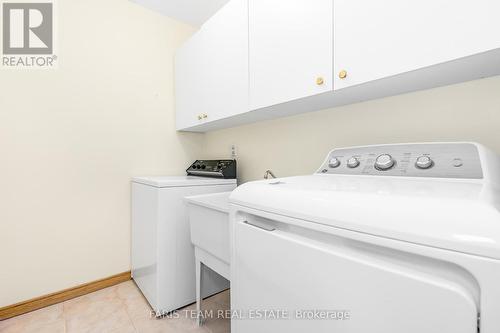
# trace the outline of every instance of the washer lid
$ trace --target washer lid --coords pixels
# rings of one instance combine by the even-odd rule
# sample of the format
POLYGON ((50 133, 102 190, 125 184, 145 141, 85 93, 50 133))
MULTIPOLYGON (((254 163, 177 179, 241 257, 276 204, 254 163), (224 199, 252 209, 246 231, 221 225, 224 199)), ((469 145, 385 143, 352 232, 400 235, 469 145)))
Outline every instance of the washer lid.
POLYGON ((236 179, 227 179, 206 177, 188 176, 154 176, 150 177, 136 177, 132 178, 132 182, 139 183, 156 187, 161 188, 170 187, 193 186, 213 185, 217 185, 236 184, 236 179))
POLYGON ((234 190, 229 198, 231 203, 255 209, 358 232, 425 245, 493 258, 500 259, 500 195, 498 189, 482 181, 430 179, 337 175, 312 175, 246 183, 234 190))

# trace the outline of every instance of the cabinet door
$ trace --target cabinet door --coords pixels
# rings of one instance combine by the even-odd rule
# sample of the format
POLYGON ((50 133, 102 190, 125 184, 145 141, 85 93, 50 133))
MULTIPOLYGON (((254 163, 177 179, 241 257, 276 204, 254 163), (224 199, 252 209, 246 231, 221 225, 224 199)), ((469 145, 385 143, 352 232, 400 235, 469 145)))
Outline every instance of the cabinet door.
POLYGON ((304 0, 250 0, 249 5, 249 53, 250 87, 250 109, 256 109, 332 90, 332 34, 333 0, 316 0, 312 1, 304 0))
POLYGON ((452 0, 386 0, 382 1, 364 0, 334 0, 334 88, 339 89, 406 72, 486 51, 500 46, 500 21, 497 16, 500 11, 500 2, 495 0, 460 1, 452 0), (348 75, 343 80, 338 74, 344 69, 348 75))
POLYGON ((176 63, 176 99, 177 129, 183 129, 248 111, 248 0, 231 0, 225 6, 203 25, 197 33, 177 52, 176 63))
POLYGON ((202 112, 204 93, 204 85, 203 81, 204 73, 202 57, 202 37, 200 31, 187 41, 176 53, 175 66, 175 90, 176 112, 176 129, 183 129, 200 124, 203 119, 198 119, 202 112))

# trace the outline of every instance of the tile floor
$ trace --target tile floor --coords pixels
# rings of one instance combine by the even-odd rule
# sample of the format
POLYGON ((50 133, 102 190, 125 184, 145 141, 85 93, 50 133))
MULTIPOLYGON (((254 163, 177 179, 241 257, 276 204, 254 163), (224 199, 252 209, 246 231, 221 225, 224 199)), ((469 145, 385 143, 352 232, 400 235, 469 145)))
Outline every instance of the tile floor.
POLYGON ((154 333, 158 332, 175 333, 199 332, 204 333, 230 333, 230 320, 225 318, 218 318, 221 311, 230 309, 229 300, 229 290, 223 292, 204 300, 201 308, 208 314, 212 313, 213 317, 206 318, 204 323, 201 327, 197 326, 195 318, 195 303, 177 311, 173 316, 157 319, 151 317, 151 308, 132 280, 124 283, 51 306, 0 322, 0 333, 7 333, 57 333, 64 332, 71 333, 75 332, 110 333, 154 333))

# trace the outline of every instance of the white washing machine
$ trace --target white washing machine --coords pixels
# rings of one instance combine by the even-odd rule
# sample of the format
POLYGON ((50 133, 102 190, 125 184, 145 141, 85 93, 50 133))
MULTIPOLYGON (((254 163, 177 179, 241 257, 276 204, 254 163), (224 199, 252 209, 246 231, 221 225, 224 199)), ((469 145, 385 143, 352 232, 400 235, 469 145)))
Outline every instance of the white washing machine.
MULTIPOLYGON (((190 229, 186 203, 183 197, 201 194, 232 191, 236 186, 236 179, 230 179, 188 176, 172 177, 137 177, 132 180, 132 237, 131 255, 132 277, 158 316, 162 315, 191 303, 195 301, 196 282, 194 249, 190 239, 190 229)), ((221 291, 229 287, 229 282, 208 269, 204 272, 203 285, 204 297, 221 291)))
POLYGON ((500 158, 477 143, 424 143, 370 146, 335 149, 329 153, 324 163, 314 175, 250 182, 239 187, 231 194, 231 304, 235 314, 232 321, 232 333, 320 332, 365 333, 478 333, 500 333, 500 158))

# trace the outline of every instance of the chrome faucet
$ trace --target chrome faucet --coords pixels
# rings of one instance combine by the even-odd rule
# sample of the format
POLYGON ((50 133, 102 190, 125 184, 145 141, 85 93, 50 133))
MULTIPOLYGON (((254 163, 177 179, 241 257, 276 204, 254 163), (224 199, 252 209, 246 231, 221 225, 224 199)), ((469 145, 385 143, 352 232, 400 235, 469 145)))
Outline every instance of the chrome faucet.
POLYGON ((271 170, 266 170, 266 171, 264 175, 264 179, 275 178, 277 178, 271 170))

